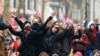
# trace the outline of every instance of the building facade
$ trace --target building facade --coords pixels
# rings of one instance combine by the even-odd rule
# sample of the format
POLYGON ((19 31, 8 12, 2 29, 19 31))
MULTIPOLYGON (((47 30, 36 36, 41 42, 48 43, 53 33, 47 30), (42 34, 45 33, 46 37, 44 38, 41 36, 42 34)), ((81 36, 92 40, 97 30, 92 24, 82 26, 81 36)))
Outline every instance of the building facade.
MULTIPOLYGON (((46 1, 44 11, 45 9, 44 13, 45 11, 44 16, 44 21, 50 16, 52 11, 55 9, 58 11, 57 16, 53 18, 55 19, 53 20, 63 20, 63 15, 64 13, 68 16, 69 8, 70 8, 70 4, 67 2, 65 1, 67 0, 43 0, 46 1)), ((22 0, 21 6, 20 13, 22 13, 29 17, 29 16, 33 15, 32 16, 34 15, 36 10, 40 10, 39 11, 42 15, 41 11, 42 11, 41 7, 42 9, 42 0, 22 0)), ((84 7, 82 11, 81 9, 82 5, 84 0, 71 0, 73 5, 72 6, 72 12, 69 14, 72 14, 68 17, 71 17, 73 18, 75 22, 81 22, 84 14, 82 14, 84 11, 84 7)), ((10 12, 16 13, 17 8, 18 0, 10 0, 10 5, 9 9, 10 7, 10 12)), ((3 8, 4 0, 0 0, 0 8, 4 9, 3 8)), ((0 11, 2 11, 1 9, 0 11)), ((85 6, 85 3, 84 4, 85 6)))

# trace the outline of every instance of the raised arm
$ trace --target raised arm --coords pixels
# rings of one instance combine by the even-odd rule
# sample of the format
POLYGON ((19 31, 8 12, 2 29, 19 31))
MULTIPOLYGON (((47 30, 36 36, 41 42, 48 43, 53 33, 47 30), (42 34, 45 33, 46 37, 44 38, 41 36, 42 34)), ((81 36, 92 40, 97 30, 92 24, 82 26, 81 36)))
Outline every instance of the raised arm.
POLYGON ((15 18, 16 22, 18 23, 21 29, 23 29, 23 22, 16 17, 15 18))
POLYGON ((55 11, 53 11, 51 15, 50 17, 49 15, 49 17, 43 25, 43 28, 49 27, 51 26, 47 24, 51 21, 52 21, 53 17, 58 13, 55 11))
POLYGON ((14 31, 10 25, 9 27, 9 31, 13 34, 17 36, 21 36, 21 32, 14 31))
POLYGON ((10 14, 10 16, 14 18, 15 20, 19 25, 22 30, 23 28, 23 22, 17 18, 14 14, 10 14))
POLYGON ((59 39, 63 38, 68 32, 68 31, 67 27, 66 29, 61 32, 62 33, 57 34, 55 38, 56 40, 59 39))

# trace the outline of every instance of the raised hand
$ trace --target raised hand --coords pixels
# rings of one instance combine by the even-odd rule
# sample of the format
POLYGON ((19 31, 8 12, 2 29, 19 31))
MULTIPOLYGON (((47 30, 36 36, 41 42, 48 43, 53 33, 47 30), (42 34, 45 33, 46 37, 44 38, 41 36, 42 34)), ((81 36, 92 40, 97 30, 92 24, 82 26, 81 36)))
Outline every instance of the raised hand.
POLYGON ((40 15, 40 13, 38 9, 35 14, 36 17, 39 17, 40 15))
POLYGON ((56 16, 57 12, 57 10, 55 10, 53 11, 51 16, 56 16))
POLYGON ((12 13, 10 13, 10 17, 11 17, 15 18, 16 16, 12 13))
POLYGON ((51 22, 50 20, 47 24, 47 28, 51 27, 53 23, 52 19, 51 22))

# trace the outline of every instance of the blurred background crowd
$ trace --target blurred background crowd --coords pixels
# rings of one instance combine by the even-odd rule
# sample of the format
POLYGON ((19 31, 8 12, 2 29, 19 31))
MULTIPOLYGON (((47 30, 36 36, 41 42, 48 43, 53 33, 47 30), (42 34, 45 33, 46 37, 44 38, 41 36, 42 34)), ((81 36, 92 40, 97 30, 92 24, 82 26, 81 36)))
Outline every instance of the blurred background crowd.
POLYGON ((100 10, 99 0, 0 0, 0 55, 3 56, 100 56, 100 47, 99 49, 100 43, 100 32, 99 28, 100 24, 99 25, 100 20, 99 17, 100 19, 99 8, 100 10))

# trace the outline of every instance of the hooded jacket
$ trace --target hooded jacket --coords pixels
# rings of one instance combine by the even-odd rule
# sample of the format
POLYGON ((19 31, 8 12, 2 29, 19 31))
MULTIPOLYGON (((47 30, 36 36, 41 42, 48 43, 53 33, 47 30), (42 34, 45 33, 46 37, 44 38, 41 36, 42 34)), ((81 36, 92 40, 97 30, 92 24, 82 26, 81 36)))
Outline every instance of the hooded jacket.
POLYGON ((94 24, 90 24, 89 27, 89 28, 85 29, 84 31, 85 33, 88 37, 89 45, 88 43, 87 49, 88 49, 92 50, 96 48, 96 44, 95 46, 96 40, 96 29, 90 29, 90 28, 91 25, 95 25, 94 24))

